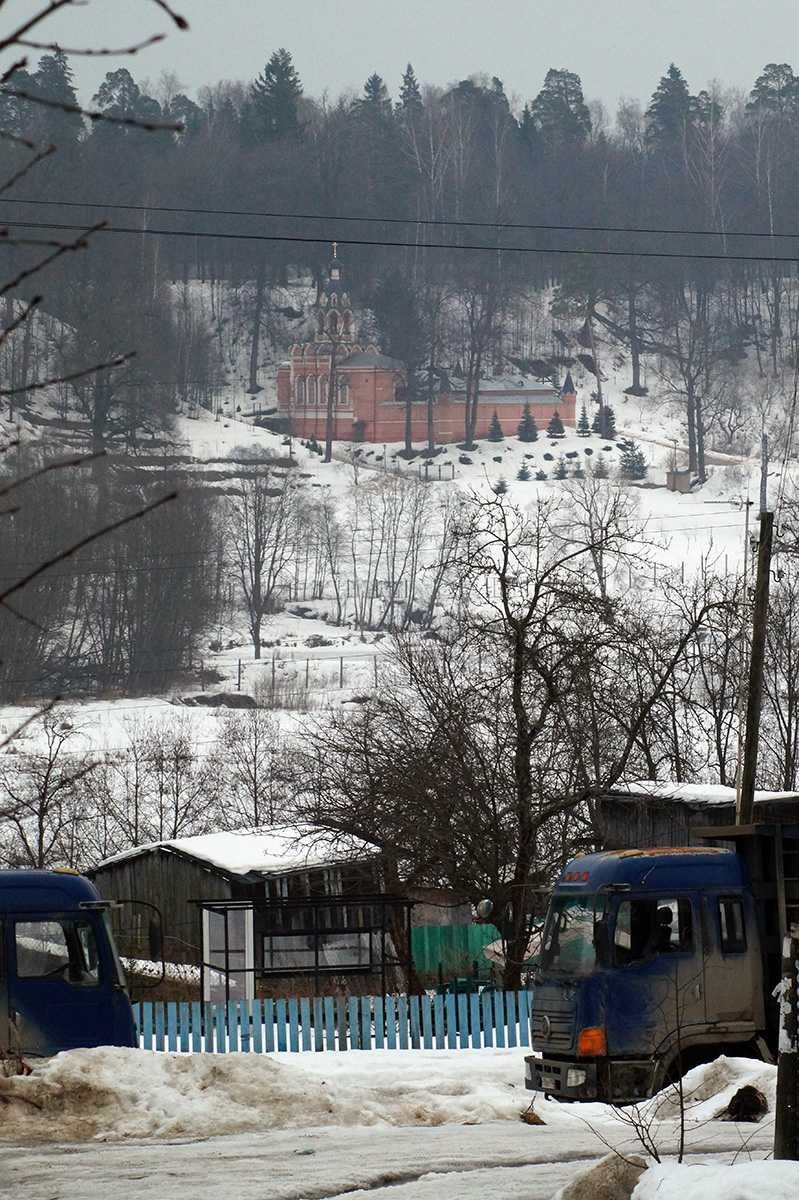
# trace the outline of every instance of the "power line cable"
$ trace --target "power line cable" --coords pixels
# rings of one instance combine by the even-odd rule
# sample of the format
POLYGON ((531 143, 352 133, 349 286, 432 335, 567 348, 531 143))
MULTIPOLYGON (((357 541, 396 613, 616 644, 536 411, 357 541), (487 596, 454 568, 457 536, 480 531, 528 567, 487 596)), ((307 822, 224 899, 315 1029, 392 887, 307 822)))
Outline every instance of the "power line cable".
MULTIPOLYGON (((548 255, 574 255, 581 254, 599 257, 677 259, 687 261, 762 262, 799 263, 799 255, 733 254, 709 252, 686 252, 624 249, 620 250, 600 249, 583 246, 561 247, 536 247, 506 244, 427 242, 421 245, 410 241, 384 238, 338 238, 339 246, 439 250, 456 252, 509 253, 548 255)), ((315 245, 329 244, 330 237, 295 235, 279 235, 157 228, 151 227, 142 228, 117 225, 103 225, 92 231, 92 236, 104 233, 144 236, 156 236, 266 243, 278 242, 315 245)), ((44 229, 62 232, 86 232, 85 225, 60 222, 8 221, 4 223, 4 229, 44 229)))
POLYGON ((739 238, 797 239, 799 233, 789 233, 704 230, 681 228, 676 229, 642 226, 605 226, 453 219, 426 219, 334 214, 291 213, 241 209, 221 209, 184 206, 146 205, 107 202, 50 200, 23 198, 0 197, 0 204, 26 204, 61 208, 70 207, 119 211, 171 213, 211 216, 246 217, 270 220, 293 220, 339 222, 443 228, 483 228, 493 230, 518 230, 671 236, 705 237, 719 239, 739 238))

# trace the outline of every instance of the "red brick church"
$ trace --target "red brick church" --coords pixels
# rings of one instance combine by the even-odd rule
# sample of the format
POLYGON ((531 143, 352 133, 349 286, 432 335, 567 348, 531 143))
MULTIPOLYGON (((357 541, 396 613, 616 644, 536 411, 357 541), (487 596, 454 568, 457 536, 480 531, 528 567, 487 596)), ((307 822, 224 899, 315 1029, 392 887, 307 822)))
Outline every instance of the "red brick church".
MULTIPOLYGON (((404 442, 406 425, 405 379, 403 363, 382 354, 377 346, 356 341, 356 321, 335 248, 326 283, 318 297, 314 313, 314 340, 290 347, 288 360, 279 365, 277 376, 278 415, 289 419, 292 435, 324 441, 328 400, 330 392, 331 356, 335 353, 334 392, 334 439, 350 442, 391 443, 404 442)), ((557 408, 564 426, 576 425, 576 394, 569 374, 562 390, 536 382, 519 374, 495 368, 494 373, 481 379, 476 438, 486 438, 495 410, 506 437, 514 435, 527 403, 540 431, 544 431, 557 408)), ((466 385, 459 389, 460 380, 452 379, 450 389, 435 396, 434 428, 437 444, 456 443, 464 439, 466 385)), ((412 433, 414 441, 427 443, 427 399, 412 403, 412 433)))

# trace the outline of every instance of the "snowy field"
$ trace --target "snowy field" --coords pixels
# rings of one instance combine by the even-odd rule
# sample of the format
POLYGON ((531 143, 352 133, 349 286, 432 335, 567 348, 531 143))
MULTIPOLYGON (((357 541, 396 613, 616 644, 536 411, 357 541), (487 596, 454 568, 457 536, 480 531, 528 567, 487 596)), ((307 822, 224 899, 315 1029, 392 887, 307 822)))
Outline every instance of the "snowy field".
MULTIPOLYGON (((0 1143, 0 1196, 7 1200, 74 1200, 105 1196, 121 1200, 313 1200, 367 1195, 387 1200, 551 1200, 578 1175, 612 1152, 628 1156, 644 1153, 628 1117, 600 1104, 575 1105, 537 1100, 535 1108, 543 1123, 531 1125, 519 1119, 532 1097, 523 1087, 523 1057, 518 1050, 381 1051, 292 1055, 182 1055, 104 1048, 66 1052, 37 1066, 31 1076, 0 1080, 3 1139, 0 1143)), ((686 1164, 674 1163, 680 1123, 674 1098, 664 1095, 634 1110, 650 1131, 664 1165, 651 1164, 634 1191, 634 1200, 795 1200, 799 1195, 799 1164, 772 1163, 775 1068, 747 1061, 721 1059, 686 1076, 686 1164), (717 1119, 734 1092, 748 1082, 766 1094, 770 1112, 758 1125, 737 1125, 717 1119)))

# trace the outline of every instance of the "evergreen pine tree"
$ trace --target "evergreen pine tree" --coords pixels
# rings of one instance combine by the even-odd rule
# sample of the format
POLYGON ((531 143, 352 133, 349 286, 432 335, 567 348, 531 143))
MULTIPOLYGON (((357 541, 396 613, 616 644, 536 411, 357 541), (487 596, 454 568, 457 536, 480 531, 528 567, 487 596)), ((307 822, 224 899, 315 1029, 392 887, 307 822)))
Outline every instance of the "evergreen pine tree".
POLYGON ((662 77, 646 111, 646 137, 652 143, 671 143, 678 139, 690 125, 693 109, 693 101, 686 82, 678 68, 672 63, 664 77, 662 77))
POLYGON ((597 411, 594 416, 592 427, 593 432, 604 438, 611 440, 616 438, 615 415, 612 409, 607 406, 602 406, 597 411))
POLYGON ((579 144, 585 142, 591 131, 591 120, 589 110, 585 102, 579 76, 566 70, 550 69, 547 73, 542 89, 530 106, 531 115, 542 140, 550 147, 566 144, 579 144))
POLYGON ((581 437, 586 437, 590 436, 591 430, 585 405, 585 403, 583 403, 580 416, 578 421, 576 433, 581 437))
POLYGON ((526 464, 522 464, 517 474, 516 479, 520 481, 529 481, 531 478, 531 473, 526 464))
POLYGON ((288 51, 282 48, 272 54, 263 71, 251 88, 252 120, 256 135, 266 140, 297 138, 301 131, 298 113, 298 105, 303 91, 300 79, 288 51))
POLYGON ((504 436, 497 412, 495 409, 492 418, 487 437, 490 442, 498 443, 504 440, 504 436))
MULTIPOLYGON (((60 52, 43 56, 39 61, 37 70, 30 81, 32 94, 63 105, 78 107, 78 98, 73 83, 73 76, 67 58, 60 52)), ((77 143, 83 131, 83 120, 80 114, 43 106, 33 106, 31 111, 36 113, 35 121, 36 127, 35 136, 37 141, 53 143, 61 149, 77 143)), ((16 75, 12 86, 17 86, 16 75)))
POLYGON ((592 465, 591 473, 594 478, 599 479, 609 479, 609 471, 605 457, 601 455, 596 458, 592 465))
POLYGON ((565 432, 562 421, 556 408, 547 428, 547 436, 551 438, 559 438, 565 436, 565 432))
POLYGON ((778 125, 788 120, 794 120, 799 112, 799 81, 789 64, 770 63, 756 81, 745 109, 747 117, 763 119, 778 125))
POLYGON ((548 477, 547 472, 540 468, 536 473, 535 477, 537 481, 545 481, 548 477))
POLYGON ((508 489, 507 481, 501 476, 493 486, 493 492, 497 495, 503 495, 507 493, 508 489))
POLYGON ((398 110, 404 117, 412 116, 420 112, 423 106, 420 88, 411 64, 409 62, 402 77, 402 83, 399 97, 398 110))
POLYGON ((561 456, 557 461, 553 477, 558 480, 566 479, 568 474, 567 463, 565 457, 561 456))
MULTIPOLYGON (((96 93, 93 97, 93 101, 104 114, 117 120, 133 118, 138 121, 155 123, 162 119, 161 107, 157 100, 142 92, 127 68, 120 68, 106 74, 96 93)), ((93 136, 108 139, 120 136, 132 137, 139 133, 135 127, 111 124, 106 122, 98 121, 93 128, 93 136)))
POLYGON ((364 96, 358 105, 363 109, 379 111, 383 115, 388 115, 391 111, 391 100, 385 84, 379 74, 373 73, 367 80, 364 86, 364 96))
POLYGON ((520 441, 527 442, 535 442, 538 438, 538 431, 536 423, 531 413, 529 403, 525 403, 522 418, 518 426, 517 435, 520 441))
POLYGON ((619 462, 620 472, 626 479, 637 480, 644 479, 649 469, 642 451, 632 439, 624 439, 621 445, 621 452, 619 462))

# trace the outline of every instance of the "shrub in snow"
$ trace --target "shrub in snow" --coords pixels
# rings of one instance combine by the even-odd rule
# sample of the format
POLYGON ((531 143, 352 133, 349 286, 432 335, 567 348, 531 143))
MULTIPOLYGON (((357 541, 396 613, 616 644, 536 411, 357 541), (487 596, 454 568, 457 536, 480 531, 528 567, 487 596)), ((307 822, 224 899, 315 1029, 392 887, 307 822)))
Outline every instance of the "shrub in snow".
POLYGON ((547 472, 543 470, 536 471, 535 477, 537 481, 545 481, 548 477, 547 472))
POLYGON ((471 465, 473 460, 465 454, 461 454, 458 460, 460 464, 465 465, 471 465))
POLYGON ((504 440, 504 436, 497 412, 495 409, 494 411, 487 436, 489 441, 495 443, 504 440))
POLYGON ((595 414, 592 426, 593 432, 604 438, 613 438, 616 436, 615 425, 615 416, 612 409, 607 406, 601 406, 595 414))
POLYGON ((529 403, 525 403, 522 418, 518 426, 517 435, 520 441, 527 442, 535 442, 538 438, 538 431, 536 423, 530 411, 529 403))
POLYGON ((497 495, 502 495, 507 493, 508 489, 507 483, 503 477, 500 477, 493 486, 493 492, 497 495))
POLYGON ((544 460, 550 462, 554 461, 554 457, 551 453, 547 452, 543 455, 544 460))
POLYGON ((648 466, 642 451, 632 439, 625 439, 620 446, 621 451, 619 463, 620 470, 623 477, 632 480, 639 480, 645 478, 648 470, 648 466))
POLYGON ((554 412, 547 428, 547 436, 554 438, 560 438, 566 435, 563 424, 557 409, 554 412))

